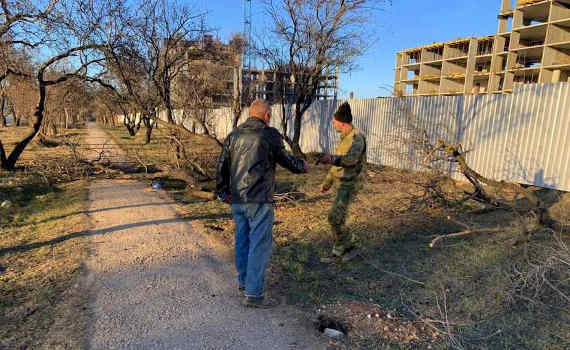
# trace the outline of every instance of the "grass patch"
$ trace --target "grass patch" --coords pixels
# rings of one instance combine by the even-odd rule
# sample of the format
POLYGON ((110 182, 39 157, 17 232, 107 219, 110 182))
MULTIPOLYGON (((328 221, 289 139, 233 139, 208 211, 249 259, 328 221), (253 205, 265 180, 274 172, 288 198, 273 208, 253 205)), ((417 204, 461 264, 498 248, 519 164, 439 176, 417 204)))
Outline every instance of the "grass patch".
MULTIPOLYGON (((275 246, 267 283, 271 292, 283 295, 289 303, 328 318, 334 318, 348 329, 350 345, 354 348, 371 349, 415 349, 420 348, 443 349, 567 349, 570 343, 570 313, 567 301, 540 278, 546 276, 562 293, 570 294, 568 266, 555 260, 556 253, 568 261, 569 233, 540 230, 532 232, 528 243, 522 243, 516 214, 504 211, 478 213, 470 207, 450 208, 443 205, 418 205, 419 191, 413 180, 421 175, 393 169, 371 169, 364 187, 353 204, 347 226, 360 238, 363 249, 362 258, 345 264, 326 265, 318 259, 332 248, 333 239, 326 219, 335 191, 325 195, 318 192, 318 187, 328 169, 320 164, 310 174, 297 176, 279 168, 277 175, 277 192, 302 192, 300 199, 277 204, 274 231, 275 246), (448 215, 463 222, 504 228, 499 233, 480 234, 442 241, 434 248, 427 247, 436 235, 461 231, 461 227, 448 220, 448 215)), ((208 233, 225 241, 229 247, 233 244, 233 227, 229 206, 216 201, 209 201, 192 196, 191 186, 212 187, 212 184, 179 183, 171 179, 185 179, 164 167, 161 175, 171 183, 166 189, 182 206, 182 216, 203 222, 208 233)), ((569 220, 570 195, 546 190, 538 190, 542 197, 551 197, 552 212, 561 220, 569 220)), ((121 137, 127 132, 115 129, 111 132, 121 137)), ((161 147, 159 141, 147 147, 161 147)), ((167 159, 163 153, 156 161, 167 159)))
MULTIPOLYGON (((102 127, 118 146, 120 146, 126 153, 129 159, 134 165, 139 167, 141 174, 138 175, 140 179, 152 179, 156 177, 162 177, 181 178, 188 182, 192 182, 192 169, 186 164, 176 162, 175 152, 170 142, 168 131, 165 127, 161 127, 154 129, 150 144, 145 144, 145 134, 144 130, 139 131, 135 136, 130 136, 124 127, 102 127), (145 174, 145 167, 152 170, 145 174), (168 175, 156 174, 154 172, 162 172, 168 175)), ((183 138, 182 141, 186 148, 186 156, 190 158, 206 168, 212 169, 215 154, 219 153, 220 149, 216 142, 208 137, 199 135, 190 135, 183 138)), ((216 175, 211 172, 210 176, 216 175)))
MULTIPOLYGON (((0 209, 0 348, 13 349, 67 346, 73 348, 81 347, 81 331, 85 321, 81 314, 83 299, 74 291, 81 265, 85 258, 88 239, 82 237, 59 242, 59 238, 88 228, 85 212, 87 200, 87 183, 83 180, 64 182, 47 182, 35 173, 35 164, 52 157, 64 160, 72 156, 70 150, 64 146, 44 147, 33 143, 24 153, 18 169, 12 172, 0 171, 0 202, 10 201, 11 205, 0 209)), ((1 129, 0 137, 10 145, 10 141, 18 139, 29 131, 25 128, 12 128, 1 129)), ((85 130, 67 130, 67 134, 83 135, 85 130)))

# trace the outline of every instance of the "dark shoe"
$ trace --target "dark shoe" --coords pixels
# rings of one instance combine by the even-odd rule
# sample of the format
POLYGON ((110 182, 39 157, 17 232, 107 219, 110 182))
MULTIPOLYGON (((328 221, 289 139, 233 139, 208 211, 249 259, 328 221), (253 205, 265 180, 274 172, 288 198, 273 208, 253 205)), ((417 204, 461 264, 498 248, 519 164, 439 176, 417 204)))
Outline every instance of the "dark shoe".
POLYGON ((280 304, 279 300, 273 298, 267 297, 258 298, 246 296, 242 301, 242 305, 246 307, 257 308, 261 308, 266 309, 274 307, 279 305, 280 304))
POLYGON ((360 255, 360 250, 357 248, 355 247, 347 251, 342 255, 341 260, 343 262, 347 262, 352 260, 360 255))
POLYGON ((240 294, 244 294, 245 292, 245 286, 239 285, 238 286, 238 291, 240 294))
POLYGON ((357 247, 351 247, 341 253, 337 250, 333 250, 333 252, 329 255, 321 258, 320 261, 323 263, 333 263, 337 264, 342 262, 346 262, 350 261, 360 255, 360 251, 357 247))

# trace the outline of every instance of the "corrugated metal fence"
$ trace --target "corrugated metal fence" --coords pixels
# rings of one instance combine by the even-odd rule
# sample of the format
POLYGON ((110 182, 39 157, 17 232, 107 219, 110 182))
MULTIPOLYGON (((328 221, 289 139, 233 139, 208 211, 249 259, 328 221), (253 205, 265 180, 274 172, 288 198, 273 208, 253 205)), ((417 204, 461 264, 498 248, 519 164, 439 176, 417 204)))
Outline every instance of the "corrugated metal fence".
MULTIPOLYGON (((414 170, 417 166, 412 153, 403 158, 400 153, 408 152, 392 145, 390 140, 408 138, 409 128, 405 127, 410 115, 427 131, 430 138, 434 140, 440 138, 449 142, 459 142, 467 152, 467 158, 469 165, 484 176, 497 180, 504 180, 570 191, 570 83, 520 85, 509 95, 438 96, 370 99, 355 99, 349 100, 354 118, 354 124, 367 135, 369 163, 414 170)), ((301 147, 306 152, 332 151, 338 139, 330 122, 332 115, 342 101, 317 101, 306 113, 303 121, 301 147)), ((229 108, 214 111, 216 118, 208 118, 218 137, 223 138, 231 131, 231 112, 229 108)), ((281 106, 273 106, 272 124, 281 131, 281 106)), ((242 115, 242 120, 249 114, 246 109, 242 115)), ((292 136, 292 124, 287 132, 292 136)))

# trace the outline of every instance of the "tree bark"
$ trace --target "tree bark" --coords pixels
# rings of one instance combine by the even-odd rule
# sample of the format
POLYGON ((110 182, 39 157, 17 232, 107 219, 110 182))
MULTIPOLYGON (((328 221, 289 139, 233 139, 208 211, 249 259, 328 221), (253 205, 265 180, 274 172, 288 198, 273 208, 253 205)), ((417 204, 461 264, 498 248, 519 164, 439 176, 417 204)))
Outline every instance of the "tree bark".
POLYGON ((4 166, 7 162, 6 154, 2 143, 0 139, 0 166, 3 170, 5 168, 4 166))
POLYGON ((295 113, 293 129, 293 137, 290 143, 291 148, 294 155, 298 157, 303 157, 304 155, 301 149, 300 144, 300 139, 302 124, 301 124, 304 111, 297 102, 295 109, 295 113))
POLYGON ((241 115, 242 107, 241 109, 241 104, 238 100, 237 103, 235 101, 232 110, 233 114, 232 127, 234 129, 236 129, 238 125, 239 120, 241 115))
POLYGON ((65 129, 68 129, 69 127, 69 113, 67 108, 64 108, 65 116, 65 129))
POLYGON ((233 129, 237 128, 238 124, 241 114, 242 110, 240 86, 241 82, 241 78, 239 73, 239 69, 235 65, 233 71, 233 83, 234 87, 232 99, 232 113, 233 111, 232 127, 233 129))
POLYGON ((7 126, 7 122, 5 114, 5 106, 6 102, 5 98, 2 98, 0 109, 0 127, 5 127, 7 126))
POLYGON ((124 124, 128 131, 130 136, 134 137, 137 133, 140 128, 142 120, 142 118, 141 117, 137 123, 136 115, 132 121, 131 118, 127 114, 124 114, 123 124, 124 124))
POLYGON ((29 143, 33 140, 40 130, 44 117, 44 112, 46 97, 46 87, 43 81, 40 80, 39 87, 39 93, 40 97, 34 114, 35 120, 33 127, 33 131, 25 138, 16 145, 8 157, 7 158, 4 149, 0 145, 0 162, 1 160, 0 168, 7 170, 14 170, 17 161, 29 143))
POLYGON ((153 128, 154 126, 151 118, 147 117, 143 118, 146 130, 145 140, 145 144, 149 144, 151 141, 152 134, 153 128))

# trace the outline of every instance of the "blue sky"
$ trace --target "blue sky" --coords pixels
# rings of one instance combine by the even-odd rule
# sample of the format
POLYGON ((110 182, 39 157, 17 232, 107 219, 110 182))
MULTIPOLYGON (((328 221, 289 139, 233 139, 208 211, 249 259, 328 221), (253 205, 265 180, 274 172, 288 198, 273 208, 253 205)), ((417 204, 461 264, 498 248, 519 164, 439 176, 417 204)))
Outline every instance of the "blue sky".
MULTIPOLYGON (((358 59, 359 68, 349 74, 343 74, 340 78, 340 96, 346 96, 353 90, 356 98, 366 98, 390 95, 394 77, 395 53, 401 50, 441 41, 446 41, 469 36, 480 36, 494 34, 497 29, 497 16, 500 6, 501 0, 480 0, 476 1, 454 0, 393 0, 391 5, 383 6, 383 10, 373 15, 379 39, 365 55, 358 59)), ((227 40, 234 33, 243 31, 243 13, 242 0, 197 0, 199 6, 208 10, 207 22, 217 28, 221 40, 227 40)), ((264 16, 262 4, 259 0, 252 0, 253 31, 260 30, 264 16)))

